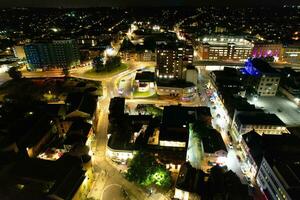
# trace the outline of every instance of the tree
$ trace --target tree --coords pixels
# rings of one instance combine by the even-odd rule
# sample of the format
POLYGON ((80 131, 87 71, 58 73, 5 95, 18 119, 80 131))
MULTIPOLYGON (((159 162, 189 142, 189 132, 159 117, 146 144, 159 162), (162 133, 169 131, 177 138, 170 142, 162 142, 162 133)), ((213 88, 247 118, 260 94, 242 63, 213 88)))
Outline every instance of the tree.
POLYGON ((68 77, 70 73, 69 69, 67 68, 63 68, 63 73, 65 77, 68 77))
POLYGON ((154 185, 158 187, 165 188, 169 188, 171 185, 171 176, 169 171, 164 166, 160 164, 156 161, 154 156, 145 152, 138 152, 130 162, 129 165, 128 172, 127 170, 126 176, 129 181, 133 181, 143 186, 149 186, 154 185))
POLYGON ((15 80, 18 80, 22 78, 22 73, 15 67, 11 67, 7 72, 10 77, 15 80))
POLYGON ((95 71, 96 72, 100 72, 105 70, 105 67, 104 62, 102 57, 97 57, 93 59, 93 67, 95 71))
POLYGON ((118 67, 121 65, 121 58, 118 56, 111 56, 109 57, 108 57, 105 65, 107 70, 109 71, 118 67))

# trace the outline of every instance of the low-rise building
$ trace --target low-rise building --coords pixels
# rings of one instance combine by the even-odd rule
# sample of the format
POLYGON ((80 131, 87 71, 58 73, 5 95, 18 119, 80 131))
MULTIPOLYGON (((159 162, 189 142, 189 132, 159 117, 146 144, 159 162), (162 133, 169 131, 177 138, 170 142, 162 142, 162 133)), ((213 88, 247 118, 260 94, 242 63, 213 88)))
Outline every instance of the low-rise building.
POLYGON ((135 78, 135 84, 139 92, 145 92, 150 90, 151 89, 155 89, 155 76, 154 72, 147 71, 143 71, 141 72, 137 72, 135 78))
POLYGON ((249 59, 245 64, 245 68, 241 69, 243 75, 244 74, 246 79, 248 79, 248 85, 254 87, 254 88, 256 92, 259 96, 275 96, 279 87, 280 77, 280 73, 273 68, 266 62, 260 59, 249 59))
POLYGON ((299 106, 300 104, 300 73, 290 68, 285 68, 281 70, 282 79, 281 77, 281 87, 279 88, 282 93, 289 99, 294 102, 299 106))
POLYGON ((199 195, 203 193, 204 189, 204 179, 206 175, 202 170, 198 170, 195 168, 193 168, 189 162, 185 163, 184 163, 180 169, 177 180, 176 179, 174 199, 186 200, 193 199, 193 197, 199 197, 199 195))
POLYGON ((227 149, 225 144, 220 133, 217 130, 213 129, 208 129, 209 133, 205 135, 201 135, 201 150, 202 160, 201 169, 205 171, 209 170, 212 166, 216 165, 223 166, 226 164, 227 158, 227 149))
POLYGON ((234 136, 233 139, 237 141, 241 141, 242 137, 242 135, 253 130, 260 134, 271 134, 280 135, 283 133, 288 133, 288 131, 285 124, 278 118, 276 114, 265 113, 262 111, 258 111, 248 112, 243 111, 239 112, 236 112, 231 126, 232 135, 234 136))
POLYGON ((193 83, 189 82, 181 81, 177 80, 175 81, 171 81, 165 82, 167 81, 161 81, 157 82, 157 94, 163 96, 170 96, 177 97, 181 100, 186 101, 188 101, 194 98, 197 94, 197 88, 193 83))

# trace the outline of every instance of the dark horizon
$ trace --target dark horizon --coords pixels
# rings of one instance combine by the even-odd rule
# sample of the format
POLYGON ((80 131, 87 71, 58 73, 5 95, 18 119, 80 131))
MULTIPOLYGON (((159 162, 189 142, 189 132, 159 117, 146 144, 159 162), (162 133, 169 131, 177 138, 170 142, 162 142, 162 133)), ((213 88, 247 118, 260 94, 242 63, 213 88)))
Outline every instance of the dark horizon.
POLYGON ((278 1, 274 2, 273 0, 247 0, 243 1, 237 0, 212 0, 208 2, 205 2, 197 0, 191 0, 187 1, 181 0, 154 0, 150 1, 130 0, 75 0, 53 0, 49 1, 31 0, 2 0, 0 7, 4 8, 23 7, 49 8, 79 8, 102 7, 170 7, 176 7, 185 6, 189 7, 212 6, 219 6, 242 7, 246 7, 269 6, 274 7, 286 5, 300 5, 298 0, 278 1))

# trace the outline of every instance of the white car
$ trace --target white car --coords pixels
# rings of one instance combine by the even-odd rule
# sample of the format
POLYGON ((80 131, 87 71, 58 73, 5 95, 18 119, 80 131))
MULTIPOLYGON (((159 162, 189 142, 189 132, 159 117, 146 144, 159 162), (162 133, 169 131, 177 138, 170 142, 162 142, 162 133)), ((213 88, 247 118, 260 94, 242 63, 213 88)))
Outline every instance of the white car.
POLYGON ((228 145, 229 148, 232 149, 233 149, 233 144, 230 142, 228 145))

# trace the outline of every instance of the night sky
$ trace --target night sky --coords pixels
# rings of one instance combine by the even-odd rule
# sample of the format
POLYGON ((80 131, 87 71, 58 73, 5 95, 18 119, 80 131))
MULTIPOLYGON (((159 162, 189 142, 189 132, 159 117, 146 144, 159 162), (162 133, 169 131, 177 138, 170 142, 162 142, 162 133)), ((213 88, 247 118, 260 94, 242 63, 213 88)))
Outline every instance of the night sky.
POLYGON ((244 6, 267 5, 291 5, 300 4, 300 0, 0 0, 0 7, 84 7, 107 6, 181 6, 185 5, 192 6, 197 6, 210 4, 211 5, 223 5, 244 6))

